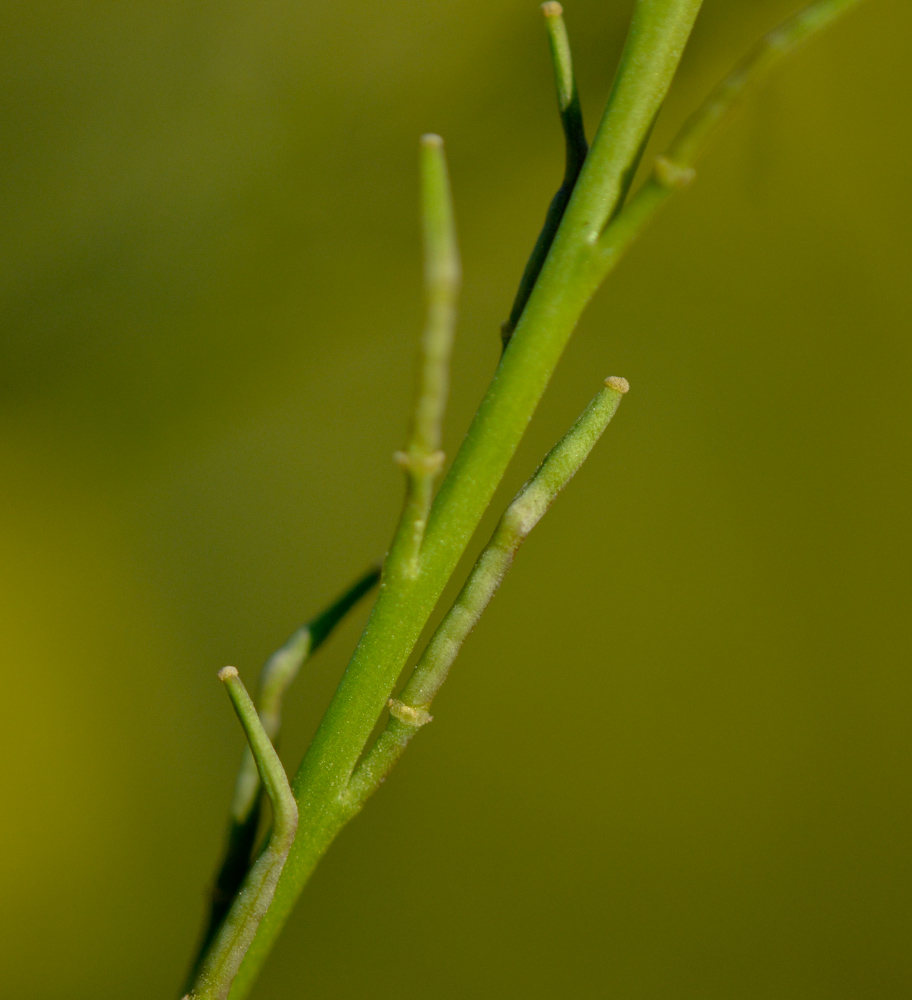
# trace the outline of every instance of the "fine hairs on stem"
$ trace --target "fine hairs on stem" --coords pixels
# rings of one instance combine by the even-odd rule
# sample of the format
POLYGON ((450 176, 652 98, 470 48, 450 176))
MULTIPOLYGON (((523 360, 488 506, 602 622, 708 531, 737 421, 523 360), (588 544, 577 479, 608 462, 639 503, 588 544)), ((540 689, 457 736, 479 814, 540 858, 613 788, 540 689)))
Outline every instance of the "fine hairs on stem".
POLYGON ((390 772, 415 733, 431 720, 430 707, 460 650, 501 583, 523 541, 592 451, 628 389, 625 379, 611 377, 509 505, 461 589, 399 691, 400 676, 493 497, 587 303, 661 206, 694 179, 694 165, 718 126, 731 115, 745 91, 757 84, 785 55, 859 4, 862 0, 816 0, 766 35, 692 114, 639 189, 630 194, 633 179, 701 7, 701 0, 634 0, 630 29, 602 119, 591 141, 587 143, 562 6, 552 0, 542 6, 552 60, 565 152, 564 178, 549 207, 502 332, 503 351, 487 391, 447 473, 436 488, 445 461, 441 446, 461 273, 450 184, 442 138, 431 133, 422 137, 419 150, 426 320, 420 343, 415 403, 406 446, 394 456, 406 475, 405 502, 383 569, 366 574, 326 612, 293 635, 264 668, 256 710, 233 667, 220 672, 251 745, 238 777, 225 855, 189 994, 205 1000, 244 1000, 312 872, 336 836, 390 772), (284 692, 305 661, 349 609, 380 580, 380 587, 364 632, 290 786, 275 751, 284 692), (273 804, 273 826, 259 854, 254 843, 263 788, 273 804), (385 725, 372 743, 370 737, 388 709, 385 725))

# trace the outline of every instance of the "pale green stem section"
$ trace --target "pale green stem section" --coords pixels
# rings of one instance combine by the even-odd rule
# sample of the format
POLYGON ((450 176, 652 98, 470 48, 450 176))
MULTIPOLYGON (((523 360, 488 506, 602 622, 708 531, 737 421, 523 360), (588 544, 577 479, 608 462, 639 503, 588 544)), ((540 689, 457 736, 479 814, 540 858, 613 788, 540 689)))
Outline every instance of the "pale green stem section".
POLYGON ((581 107, 572 64, 572 57, 561 5, 553 0, 541 6, 548 35, 560 116, 564 134, 566 151, 564 176, 561 186, 550 203, 543 227, 527 263, 508 320, 500 327, 505 348, 508 344, 539 275, 565 211, 588 151, 581 107))
POLYGON ((604 266, 609 270, 673 193, 689 185, 695 177, 694 166, 718 128, 737 108, 746 91, 755 87, 787 56, 810 38, 826 28, 850 10, 860 4, 862 0, 817 0, 780 24, 763 37, 720 83, 711 92, 704 102, 686 121, 665 153, 657 158, 651 175, 619 215, 608 225, 600 240, 604 266))
POLYGON ((690 168, 705 147, 709 138, 720 122, 728 116, 746 90, 757 85, 778 63, 811 37, 828 27, 851 9, 859 5, 862 0, 817 0, 782 22, 763 37, 726 77, 716 86, 702 105, 686 122, 665 155, 665 159, 673 165, 690 168))
MULTIPOLYGON (((223 855, 210 892, 209 905, 202 934, 189 975, 187 989, 194 982, 206 952, 214 939, 251 865, 259 824, 262 786, 256 762, 248 747, 244 753, 236 782, 223 855)), ((330 605, 298 630, 266 663, 260 674, 257 701, 260 720, 269 739, 276 745, 280 730, 282 706, 285 694, 306 660, 318 650, 345 616, 379 581, 379 568, 374 567, 362 576, 330 605)))
POLYGON ((232 1000, 244 998, 315 866, 350 815, 345 799, 348 781, 386 704, 402 669, 492 497, 540 399, 576 323, 607 269, 597 274, 592 265, 601 260, 595 244, 606 220, 614 211, 632 161, 636 159, 669 86, 700 5, 699 0, 637 0, 631 34, 606 113, 544 267, 488 391, 432 506, 421 552, 418 578, 390 577, 385 580, 361 640, 294 779, 293 787, 302 815, 307 817, 291 851, 271 909, 264 919, 231 990, 232 1000))
POLYGON ((449 366, 456 321, 456 310, 461 277, 451 193, 442 138, 429 134, 422 137, 420 147, 421 209, 424 255, 424 280, 427 310, 427 320, 420 347, 418 386, 410 439, 405 451, 396 452, 395 459, 407 474, 407 489, 402 517, 385 568, 387 574, 415 578, 418 573, 421 546, 433 497, 434 482, 443 465, 444 456, 441 450, 442 426, 448 394, 449 366))
MULTIPOLYGON (((270 657, 261 671, 257 704, 260 721, 269 739, 275 744, 281 727, 281 711, 285 693, 310 655, 312 642, 310 627, 306 625, 296 631, 283 646, 270 657)), ((232 822, 242 824, 247 820, 257 801, 261 786, 261 780, 255 759, 248 746, 244 753, 237 777, 230 811, 232 822)))
POLYGON ((511 566, 518 549, 586 459, 610 422, 629 387, 625 379, 610 377, 573 426, 549 453, 535 473, 508 507, 453 605, 438 627, 398 699, 390 699, 390 720, 352 777, 347 795, 352 808, 357 811, 385 779, 418 729, 432 719, 428 711, 463 644, 489 604, 511 566))
POLYGON ((220 930, 207 954, 188 996, 193 1000, 226 1000, 238 969, 262 919, 271 904, 279 878, 294 840, 298 822, 298 809, 282 765, 260 721, 256 709, 234 667, 225 667, 217 674, 225 686, 243 728, 273 809, 273 826, 267 845, 250 870, 220 930))

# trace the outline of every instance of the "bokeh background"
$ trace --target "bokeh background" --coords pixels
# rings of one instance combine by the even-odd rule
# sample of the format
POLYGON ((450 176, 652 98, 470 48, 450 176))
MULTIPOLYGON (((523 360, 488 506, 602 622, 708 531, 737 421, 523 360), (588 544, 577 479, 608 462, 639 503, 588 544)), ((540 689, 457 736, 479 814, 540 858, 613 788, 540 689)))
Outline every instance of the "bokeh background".
MULTIPOLYGON (((255 993, 265 1000, 336 998, 896 998, 912 996, 910 805, 910 251, 909 4, 872 0, 781 69, 716 143, 695 186, 668 208, 589 309, 495 506, 499 509, 608 373, 628 376, 633 387, 602 445, 529 542, 402 765, 321 865, 255 993)), ((3 680, 0 956, 4 995, 23 1000, 175 997, 194 941, 221 837, 242 737, 214 671, 233 662, 249 680, 272 649, 386 548, 402 488, 389 454, 403 442, 421 312, 416 137, 431 129, 447 137, 466 274, 446 447, 455 450, 498 356, 498 330, 562 166, 545 35, 533 0, 403 0, 399 3, 208 0, 3 1, 0 11, 2 322, 0 373, 0 640, 3 680)), ((708 0, 657 132, 658 145, 753 38, 795 7, 798 0, 708 0)), ((632 3, 568 0, 567 13, 590 130, 606 97, 632 3)), ((283 756, 295 768, 363 625, 363 607, 314 662, 291 695, 283 756)))

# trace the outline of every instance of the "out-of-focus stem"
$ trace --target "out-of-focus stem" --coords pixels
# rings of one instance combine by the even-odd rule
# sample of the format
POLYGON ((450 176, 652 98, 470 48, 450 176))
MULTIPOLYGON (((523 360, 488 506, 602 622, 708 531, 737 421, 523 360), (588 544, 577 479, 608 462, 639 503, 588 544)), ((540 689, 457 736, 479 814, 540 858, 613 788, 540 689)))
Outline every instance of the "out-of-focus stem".
POLYGON ((862 0, 817 0, 781 23, 764 36, 712 91, 700 106, 685 122, 665 153, 657 157, 651 174, 627 205, 609 224, 598 242, 603 255, 603 266, 610 269, 673 193, 689 185, 695 177, 695 164, 714 134, 738 107, 745 93, 758 85, 786 56, 859 4, 862 0))

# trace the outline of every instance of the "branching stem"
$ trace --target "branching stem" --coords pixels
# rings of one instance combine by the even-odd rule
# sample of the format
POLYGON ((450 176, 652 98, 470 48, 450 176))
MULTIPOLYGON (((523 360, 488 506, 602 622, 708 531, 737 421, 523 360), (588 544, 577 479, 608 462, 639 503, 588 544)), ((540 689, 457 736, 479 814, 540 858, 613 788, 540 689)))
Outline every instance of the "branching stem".
POLYGON ((862 0, 817 0, 781 23, 763 37, 712 91, 701 105, 686 121, 665 153, 657 157, 651 174, 620 214, 612 220, 600 237, 599 246, 602 253, 601 266, 609 271, 671 195, 689 185, 694 179, 696 162, 718 129, 738 107, 745 93, 762 82, 778 63, 812 37, 860 4, 862 0))
POLYGON ((421 545, 420 576, 410 578, 390 573, 382 586, 365 631, 292 783, 305 823, 294 843, 271 909, 263 921, 232 987, 232 1000, 245 997, 313 869, 350 816, 347 800, 348 782, 386 705, 401 671, 491 499, 523 435, 577 321, 599 283, 592 270, 598 237, 625 190, 630 166, 637 157, 668 90, 702 0, 637 0, 625 51, 605 113, 542 271, 480 408, 433 503, 421 545))
MULTIPOLYGON (((260 816, 262 784, 256 762, 248 745, 244 751, 237 777, 230 812, 224 852, 210 895, 208 914, 187 983, 188 990, 198 974, 202 962, 251 866, 260 816)), ((306 661, 320 648, 347 613, 377 584, 380 574, 379 567, 373 567, 313 619, 295 631, 283 646, 272 655, 261 670, 258 685, 257 703, 259 719, 268 738, 275 747, 280 733, 283 698, 306 661)))
MULTIPOLYGON (((547 256, 486 395, 423 524, 431 487, 414 488, 414 506, 402 521, 415 530, 400 530, 387 564, 387 575, 361 640, 293 782, 293 790, 306 821, 295 841, 269 912, 263 920, 232 987, 231 1000, 245 998, 263 962, 315 865, 352 814, 349 782, 400 673, 492 497, 538 403, 580 315, 598 286, 651 215, 672 181, 683 177, 672 170, 654 177, 621 212, 627 190, 698 13, 702 0, 636 0, 631 27, 607 107, 547 256)), ((806 15, 803 37, 859 0, 823 0, 807 9, 820 16, 806 15)), ((409 714, 393 706, 398 724, 409 714)))
POLYGON ((248 874, 200 969, 187 1000, 225 1000, 243 958, 263 917, 271 904, 279 878, 293 843, 298 823, 298 809, 282 765, 260 721, 255 707, 234 667, 225 667, 217 674, 225 686, 245 733, 262 781, 273 807, 273 826, 268 842, 248 874))
POLYGON ((390 720, 352 777, 347 796, 353 810, 358 810, 389 773, 418 729, 432 719, 428 711, 463 644, 489 604, 511 566, 518 549, 586 459, 611 420, 629 387, 625 379, 610 376, 576 422, 552 450, 506 510, 453 605, 438 627, 398 699, 390 699, 390 720))

